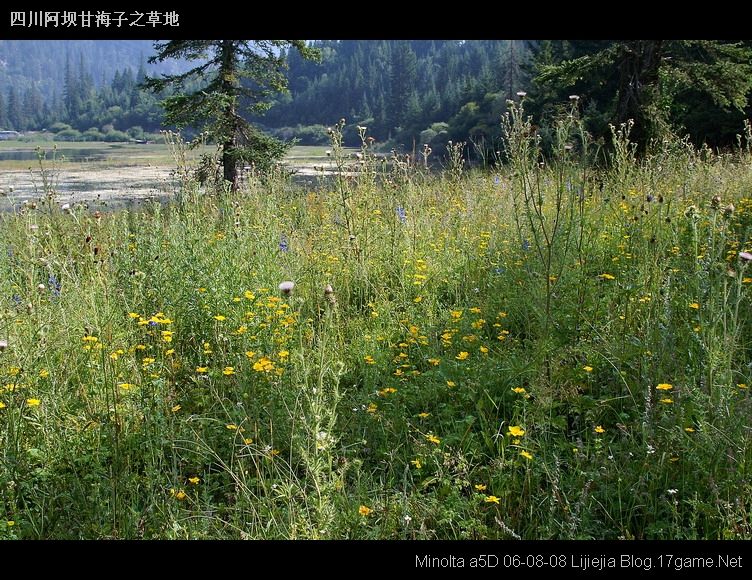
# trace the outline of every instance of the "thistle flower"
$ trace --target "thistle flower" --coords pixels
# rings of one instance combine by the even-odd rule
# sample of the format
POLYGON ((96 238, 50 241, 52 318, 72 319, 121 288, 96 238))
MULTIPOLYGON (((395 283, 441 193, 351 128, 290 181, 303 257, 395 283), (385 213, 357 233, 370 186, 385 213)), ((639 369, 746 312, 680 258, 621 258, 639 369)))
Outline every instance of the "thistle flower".
POLYGON ((295 285, 294 282, 290 281, 283 281, 283 282, 279 284, 279 288, 280 292, 284 295, 289 295, 291 294, 293 290, 295 285))
POLYGON ((752 253, 746 252, 742 251, 744 252, 739 252, 739 258, 746 262, 752 261, 752 253))
POLYGON ((336 297, 334 293, 334 291, 331 285, 327 284, 324 290, 324 296, 327 301, 332 305, 336 304, 336 297))

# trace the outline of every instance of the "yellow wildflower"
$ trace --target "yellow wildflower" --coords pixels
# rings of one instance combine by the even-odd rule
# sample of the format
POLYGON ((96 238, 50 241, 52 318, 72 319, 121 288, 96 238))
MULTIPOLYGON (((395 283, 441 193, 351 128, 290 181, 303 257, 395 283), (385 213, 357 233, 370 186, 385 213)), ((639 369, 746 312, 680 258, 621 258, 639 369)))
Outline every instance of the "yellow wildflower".
POLYGON ((518 426, 510 426, 508 429, 508 435, 515 437, 520 437, 524 436, 525 432, 525 431, 522 427, 518 426))
POLYGON ((373 510, 365 505, 361 505, 358 510, 358 512, 361 516, 366 517, 370 515, 371 514, 373 510))
POLYGON ((266 357, 261 357, 253 366, 253 370, 260 372, 269 372, 274 370, 274 364, 271 360, 266 357))

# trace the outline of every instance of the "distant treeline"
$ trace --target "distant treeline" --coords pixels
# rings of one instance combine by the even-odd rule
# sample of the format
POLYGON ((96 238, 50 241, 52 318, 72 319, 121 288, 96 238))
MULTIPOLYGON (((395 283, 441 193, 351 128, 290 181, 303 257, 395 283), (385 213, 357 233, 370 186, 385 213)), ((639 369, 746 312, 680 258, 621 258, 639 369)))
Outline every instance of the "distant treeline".
POLYGON ((297 136, 305 143, 324 143, 327 138, 324 125, 335 123, 345 117, 349 127, 346 137, 351 145, 357 138, 356 125, 367 125, 369 134, 382 142, 388 140, 408 146, 414 141, 418 143, 445 142, 450 139, 466 139, 470 136, 496 135, 506 100, 515 96, 516 92, 528 86, 531 72, 527 65, 537 41, 515 40, 483 40, 463 41, 441 40, 347 40, 314 42, 324 55, 321 64, 303 60, 295 52, 289 55, 290 94, 282 96, 261 121, 267 126, 284 128, 276 132, 283 137, 297 136))
MULTIPOLYGON (((568 41, 512 40, 346 40, 313 42, 323 55, 320 63, 303 60, 295 50, 288 55, 290 93, 278 95, 268 113, 252 120, 283 139, 297 138, 303 144, 327 144, 326 128, 346 118, 345 139, 348 145, 358 145, 357 125, 366 126, 378 144, 410 150, 429 143, 435 150, 450 141, 468 141, 494 148, 501 134, 500 123, 509 99, 518 100, 524 91, 526 108, 544 135, 549 120, 568 106, 568 96, 575 93, 588 130, 597 138, 609 136, 609 125, 629 116, 636 117, 643 139, 666 130, 689 135, 696 145, 732 146, 752 112, 749 105, 752 53, 752 41, 624 41, 602 40, 568 41)), ((0 41, 0 129, 53 131, 56 139, 122 140, 147 138, 162 128, 163 114, 159 97, 139 87, 146 75, 187 70, 186 63, 170 63, 171 69, 146 67, 152 44, 141 41, 60 41, 51 47, 48 41, 0 41)))
POLYGON ((0 129, 22 131, 46 130, 56 132, 56 139, 121 140, 131 138, 143 138, 145 132, 159 131, 164 113, 159 105, 159 98, 140 89, 139 84, 147 74, 181 71, 181 63, 147 67, 146 60, 153 50, 150 41, 102 41, 0 41, 0 129))
POLYGON ((752 41, 669 40, 665 41, 597 40, 568 41, 513 40, 446 41, 442 40, 316 41, 324 56, 320 64, 304 61, 294 54, 290 54, 290 94, 282 96, 261 122, 278 129, 280 137, 296 136, 311 144, 326 141, 325 126, 346 118, 349 145, 357 142, 356 124, 365 125, 377 140, 410 149, 415 144, 441 145, 452 139, 493 145, 500 135, 500 117, 507 110, 507 99, 520 100, 519 92, 525 92, 525 107, 545 135, 550 119, 570 106, 569 95, 578 95, 579 110, 594 137, 609 139, 609 123, 617 125, 627 117, 636 118, 635 135, 645 139, 665 131, 689 135, 696 145, 732 146, 752 112, 749 106, 752 54, 752 41))
POLYGON ((82 60, 77 67, 67 64, 64 84, 60 93, 55 93, 49 101, 44 102, 38 89, 33 86, 20 93, 12 85, 4 96, 0 92, 0 127, 19 131, 40 130, 50 130, 56 132, 56 138, 62 140, 106 140, 119 141, 131 138, 142 139, 145 131, 159 131, 162 119, 162 111, 157 97, 140 89, 139 84, 145 78, 146 72, 143 65, 135 75, 129 68, 116 72, 111 82, 97 89, 82 60))

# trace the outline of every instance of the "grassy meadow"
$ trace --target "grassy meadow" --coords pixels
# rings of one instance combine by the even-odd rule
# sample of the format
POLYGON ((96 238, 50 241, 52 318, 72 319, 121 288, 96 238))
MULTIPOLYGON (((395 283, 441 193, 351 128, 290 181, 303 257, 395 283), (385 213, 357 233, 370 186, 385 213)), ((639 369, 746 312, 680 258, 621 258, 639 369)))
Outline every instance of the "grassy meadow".
POLYGON ((443 170, 433 173, 403 158, 382 165, 365 146, 355 173, 334 140, 333 161, 342 171, 317 189, 302 188, 283 175, 251 176, 235 194, 185 178, 183 193, 170 204, 99 214, 75 206, 61 209, 52 192, 36 207, 0 217, 0 468, 0 538, 296 538, 425 539, 752 538, 751 267, 741 252, 752 252, 752 156, 747 148, 723 155, 667 141, 642 160, 635 159, 625 131, 616 132, 612 163, 592 164, 598 152, 571 120, 560 123, 545 161, 520 111, 507 117, 509 162, 492 169, 468 171, 456 143, 443 170), (296 284, 289 294, 278 289, 283 280, 296 284))

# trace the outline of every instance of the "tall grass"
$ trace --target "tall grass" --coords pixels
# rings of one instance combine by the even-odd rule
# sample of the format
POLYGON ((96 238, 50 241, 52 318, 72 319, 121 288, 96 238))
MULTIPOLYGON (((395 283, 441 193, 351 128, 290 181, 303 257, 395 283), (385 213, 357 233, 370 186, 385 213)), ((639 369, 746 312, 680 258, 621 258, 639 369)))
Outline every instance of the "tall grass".
POLYGON ((364 127, 361 155, 353 164, 333 139, 338 177, 314 191, 297 188, 282 175, 252 176, 238 194, 207 189, 185 176, 183 195, 173 204, 101 215, 47 204, 1 217, 0 275, 0 402, 0 538, 750 538, 752 533, 750 494, 750 292, 752 272, 738 252, 752 250, 752 160, 747 149, 723 156, 667 141, 640 161, 631 154, 627 127, 615 128, 615 162, 606 170, 591 163, 599 155, 582 131, 574 108, 556 128, 553 153, 546 157, 522 109, 513 108, 505 122, 509 145, 505 164, 492 172, 468 170, 458 143, 444 174, 431 175, 408 157, 383 166, 371 155, 364 127), (277 291, 283 279, 296 282, 290 295, 277 291))

